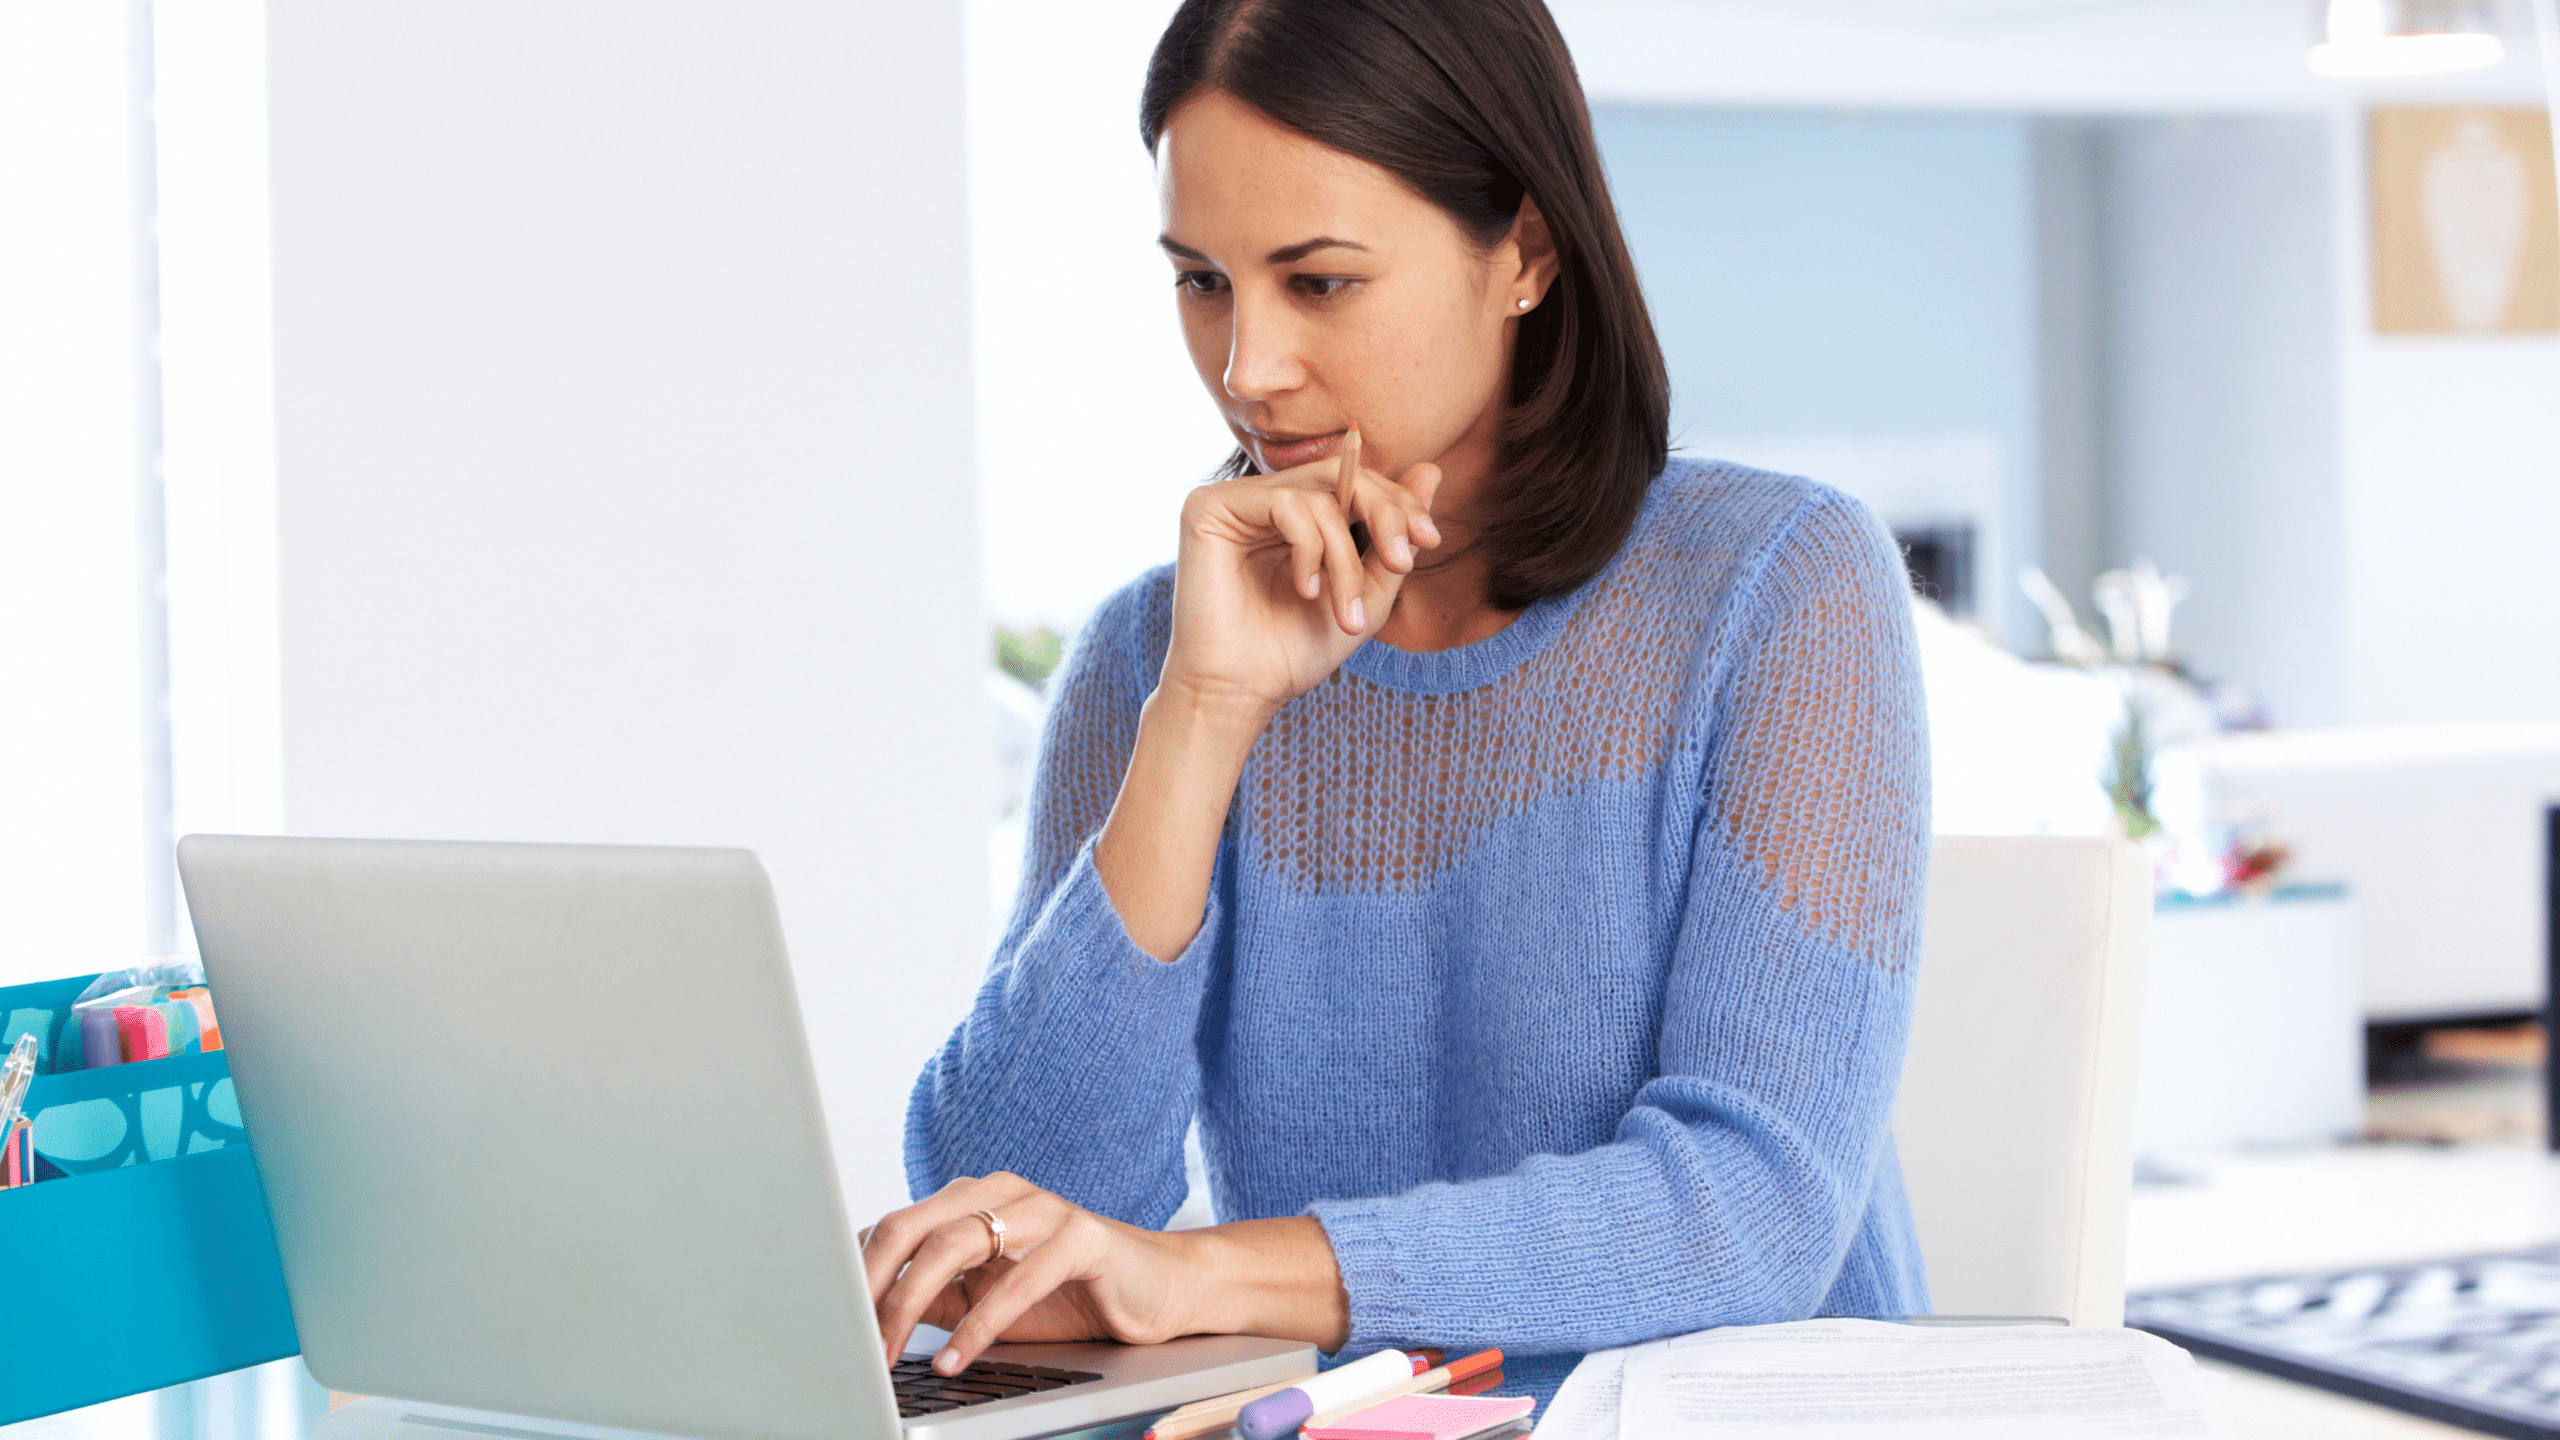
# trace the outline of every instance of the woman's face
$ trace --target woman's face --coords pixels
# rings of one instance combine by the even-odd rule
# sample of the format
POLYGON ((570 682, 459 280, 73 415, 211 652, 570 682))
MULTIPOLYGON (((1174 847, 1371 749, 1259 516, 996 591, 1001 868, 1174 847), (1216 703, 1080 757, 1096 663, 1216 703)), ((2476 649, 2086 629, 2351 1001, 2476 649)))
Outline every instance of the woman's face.
POLYGON ((1392 476, 1418 461, 1437 461, 1446 473, 1441 509, 1460 503, 1495 460, 1516 318, 1541 297, 1551 268, 1532 208, 1524 207, 1525 248, 1515 236, 1486 254, 1473 247, 1447 214, 1383 169, 1288 130, 1226 94, 1209 90, 1174 110, 1159 139, 1158 162, 1164 249, 1175 271, 1177 303, 1192 360, 1231 431, 1264 471, 1278 471, 1331 456, 1353 422, 1362 428, 1364 465, 1392 476))

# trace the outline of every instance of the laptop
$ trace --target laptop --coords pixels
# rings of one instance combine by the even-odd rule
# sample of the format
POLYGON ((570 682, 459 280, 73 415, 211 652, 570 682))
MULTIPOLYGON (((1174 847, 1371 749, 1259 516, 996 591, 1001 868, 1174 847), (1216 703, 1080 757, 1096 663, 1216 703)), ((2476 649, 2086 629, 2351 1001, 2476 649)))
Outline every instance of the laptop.
POLYGON ((954 1381, 931 1376, 922 1353, 888 1366, 843 1202, 771 887, 757 858, 743 850, 333 840, 195 835, 177 856, 308 1368, 328 1388, 375 1397, 331 1417, 339 1440, 455 1440, 462 1435, 588 1440, 628 1433, 743 1440, 1025 1440, 1313 1373, 1312 1346, 1250 1337, 1195 1337, 1157 1346, 1007 1344, 954 1381))

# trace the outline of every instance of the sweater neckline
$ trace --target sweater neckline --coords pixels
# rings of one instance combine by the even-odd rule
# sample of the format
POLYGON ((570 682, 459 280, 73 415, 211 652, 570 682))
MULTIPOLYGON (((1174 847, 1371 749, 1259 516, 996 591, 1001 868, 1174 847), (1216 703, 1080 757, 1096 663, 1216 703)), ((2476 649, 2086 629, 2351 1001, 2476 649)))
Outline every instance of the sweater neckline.
POLYGON ((1380 687, 1412 694, 1450 694, 1481 688, 1501 679, 1544 650, 1554 640, 1584 600, 1617 571, 1655 517, 1670 465, 1656 475, 1628 535, 1601 570, 1572 590, 1536 601, 1500 630, 1477 642, 1437 652, 1409 652, 1372 638, 1345 660, 1342 669, 1380 687))

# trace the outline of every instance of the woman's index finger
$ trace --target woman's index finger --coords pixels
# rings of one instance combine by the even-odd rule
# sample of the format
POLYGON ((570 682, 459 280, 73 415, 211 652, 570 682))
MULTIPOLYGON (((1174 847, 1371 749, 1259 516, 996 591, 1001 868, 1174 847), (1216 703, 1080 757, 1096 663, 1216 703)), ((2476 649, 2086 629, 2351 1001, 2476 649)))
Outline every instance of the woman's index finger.
POLYGON ((1356 484, 1360 468, 1361 442, 1359 429, 1356 422, 1346 430, 1341 448, 1336 483, 1336 497, 1347 520, 1352 515, 1356 484))

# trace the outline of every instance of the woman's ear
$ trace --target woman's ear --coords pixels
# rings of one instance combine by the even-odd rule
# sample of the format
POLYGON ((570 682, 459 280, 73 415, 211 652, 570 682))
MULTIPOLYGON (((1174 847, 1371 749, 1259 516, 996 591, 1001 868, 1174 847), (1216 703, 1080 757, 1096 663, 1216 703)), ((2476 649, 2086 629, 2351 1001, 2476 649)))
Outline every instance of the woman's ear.
POLYGON ((1514 314, 1523 313, 1539 304, 1556 277, 1559 262, 1551 231, 1533 197, 1524 194, 1511 232, 1497 261, 1512 273, 1497 275, 1497 282, 1505 287, 1506 304, 1514 314))

